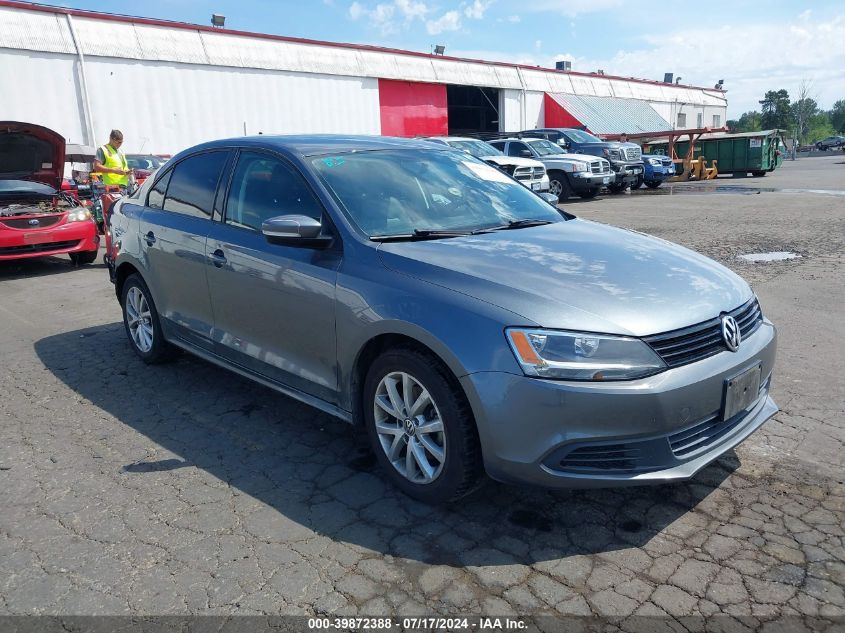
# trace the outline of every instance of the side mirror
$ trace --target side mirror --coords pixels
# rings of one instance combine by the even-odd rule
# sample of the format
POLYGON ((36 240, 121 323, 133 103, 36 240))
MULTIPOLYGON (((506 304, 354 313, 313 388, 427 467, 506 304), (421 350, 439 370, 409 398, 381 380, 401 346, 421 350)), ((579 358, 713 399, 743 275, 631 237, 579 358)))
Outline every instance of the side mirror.
POLYGON ((261 231, 267 241, 271 243, 293 246, 312 247, 324 247, 329 245, 332 241, 330 237, 321 235, 322 227, 321 221, 304 215, 283 215, 267 219, 262 224, 261 231))
POLYGON ((551 193, 546 192, 542 192, 537 194, 544 200, 551 205, 555 207, 559 204, 559 197, 551 193))
POLYGON ((531 151, 527 149, 523 149, 522 151, 521 149, 519 155, 522 157, 526 157, 530 158, 534 156, 533 155, 531 151))

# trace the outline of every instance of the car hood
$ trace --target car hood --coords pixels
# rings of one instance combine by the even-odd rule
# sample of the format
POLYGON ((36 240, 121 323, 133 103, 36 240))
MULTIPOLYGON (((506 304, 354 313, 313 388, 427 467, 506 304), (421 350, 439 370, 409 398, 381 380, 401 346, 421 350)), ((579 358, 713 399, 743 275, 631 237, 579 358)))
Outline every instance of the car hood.
POLYGON ((14 180, 35 181, 59 190, 64 169, 65 153, 65 139, 57 133, 47 128, 34 124, 4 120, 0 125, 0 180, 14 180))
POLYGON ((665 332, 702 322, 741 305, 753 295, 746 282, 719 263, 675 244, 638 233, 578 219, 549 225, 432 241, 383 243, 378 249, 380 260, 389 269, 458 291, 521 316, 526 322, 511 325, 536 325, 544 327, 640 336, 665 332))
POLYGON ((518 167, 542 167, 543 165, 540 161, 523 157, 517 157, 501 155, 494 155, 481 157, 481 160, 488 162, 493 162, 499 165, 514 165, 518 167))

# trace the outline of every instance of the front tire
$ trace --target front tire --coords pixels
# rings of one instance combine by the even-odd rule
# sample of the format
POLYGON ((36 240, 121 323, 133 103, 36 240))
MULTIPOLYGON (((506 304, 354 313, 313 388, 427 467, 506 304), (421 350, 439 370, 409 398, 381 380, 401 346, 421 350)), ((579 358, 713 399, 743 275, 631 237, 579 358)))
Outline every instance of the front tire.
POLYGON ((122 288, 121 301, 125 330, 131 346, 135 352, 145 363, 154 364, 166 362, 174 358, 178 350, 164 339, 158 314, 149 289, 139 275, 133 274, 126 279, 122 288))
POLYGON ((548 173, 549 179, 549 192, 559 197, 559 202, 563 202, 572 196, 572 190, 566 173, 561 171, 551 171, 548 173))
POLYGON ((579 194, 579 197, 583 199, 592 199, 596 197, 599 191, 598 187, 584 192, 579 194))
POLYGON ((655 189, 659 187, 662 183, 659 181, 645 181, 646 186, 651 189, 655 189))
POLYGON ((411 348, 400 348, 385 352, 373 362, 367 374, 363 390, 364 420, 372 449, 385 473, 392 483, 406 494, 425 503, 438 504, 456 500, 472 492, 482 480, 483 472, 480 447, 474 419, 462 390, 441 362, 430 355, 411 348))
POLYGON ((99 251, 96 250, 92 251, 82 251, 70 253, 68 254, 72 262, 75 266, 87 265, 93 263, 97 258, 99 251))

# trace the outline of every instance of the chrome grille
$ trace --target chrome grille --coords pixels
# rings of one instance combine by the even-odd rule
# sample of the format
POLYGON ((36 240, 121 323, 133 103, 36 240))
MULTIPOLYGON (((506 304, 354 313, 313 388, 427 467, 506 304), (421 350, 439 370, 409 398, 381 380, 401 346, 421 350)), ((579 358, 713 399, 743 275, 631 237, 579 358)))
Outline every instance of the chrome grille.
POLYGON ((533 168, 532 173, 533 179, 540 179, 544 176, 546 171, 544 166, 539 166, 533 168))
POLYGON ((605 174, 610 173, 610 167, 607 161, 600 160, 590 163, 590 169, 591 173, 596 174, 605 174))
POLYGON ((528 167, 517 167, 514 172, 513 177, 518 180, 532 180, 532 168, 528 167))
POLYGON ((58 223, 62 216, 61 214, 58 215, 45 215, 8 218, 3 219, 1 223, 11 228, 22 229, 35 230, 48 227, 58 223), (29 222, 34 219, 38 220, 38 224, 32 226, 29 222))
MULTIPOLYGON (((670 368, 688 364, 714 355, 727 349, 721 334, 721 318, 717 317, 708 321, 685 328, 643 338, 670 368)), ((752 334, 762 322, 762 313, 756 297, 745 304, 728 313, 736 319, 744 339, 752 334)))
POLYGON ((627 161, 635 161, 640 160, 642 155, 640 147, 632 147, 630 148, 624 148, 623 150, 625 157, 627 161))

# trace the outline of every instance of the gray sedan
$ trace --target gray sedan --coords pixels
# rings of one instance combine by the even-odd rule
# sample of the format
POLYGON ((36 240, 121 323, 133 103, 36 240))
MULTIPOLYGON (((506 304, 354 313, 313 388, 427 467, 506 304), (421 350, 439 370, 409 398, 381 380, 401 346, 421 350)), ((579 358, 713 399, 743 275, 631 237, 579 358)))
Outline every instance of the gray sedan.
POLYGON ((258 137, 210 142, 178 154, 131 197, 122 199, 111 217, 115 247, 111 271, 131 347, 147 363, 163 362, 182 349, 341 418, 365 432, 387 476, 408 495, 433 503, 456 499, 475 489, 485 472, 496 479, 552 487, 616 486, 686 479, 747 437, 778 410, 769 395, 777 334, 748 285, 730 270, 698 254, 662 240, 582 220, 558 210, 502 172, 473 157, 420 141, 370 137, 258 137))

